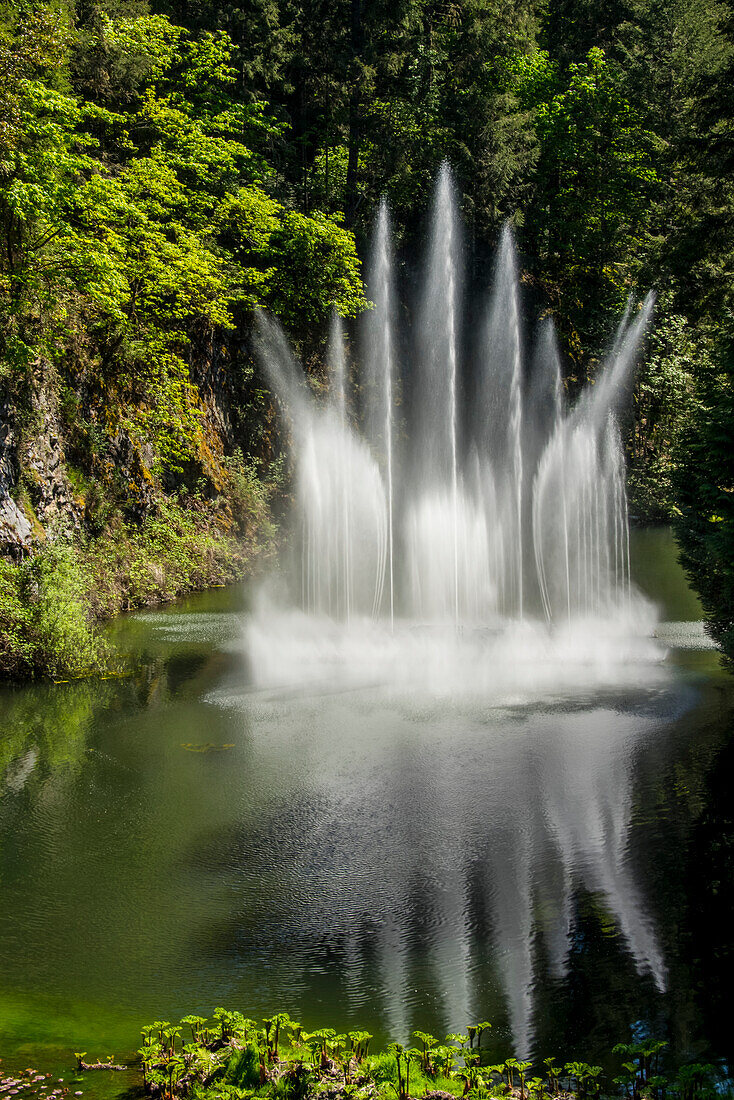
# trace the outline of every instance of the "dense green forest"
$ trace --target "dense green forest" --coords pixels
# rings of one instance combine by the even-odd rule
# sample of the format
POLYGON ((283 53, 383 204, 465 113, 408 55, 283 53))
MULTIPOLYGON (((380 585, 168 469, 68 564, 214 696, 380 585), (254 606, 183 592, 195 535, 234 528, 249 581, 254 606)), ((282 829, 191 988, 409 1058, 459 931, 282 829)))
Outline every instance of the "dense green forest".
POLYGON ((0 554, 0 674, 79 673, 105 659, 90 623, 115 611, 239 576, 273 541, 269 502, 283 480, 271 446, 273 412, 249 350, 253 309, 263 305, 280 318, 308 362, 318 369, 328 315, 357 316, 366 306, 359 262, 380 195, 389 199, 403 257, 413 255, 437 166, 448 158, 457 176, 473 272, 487 277, 498 232, 508 219, 517 230, 528 314, 552 313, 562 340, 570 394, 591 377, 629 294, 655 286, 658 310, 627 431, 632 509, 637 519, 675 520, 686 565, 699 589, 717 637, 734 650, 734 276, 734 7, 725 0, 415 0, 305 0, 57 0, 0 5, 0 554))

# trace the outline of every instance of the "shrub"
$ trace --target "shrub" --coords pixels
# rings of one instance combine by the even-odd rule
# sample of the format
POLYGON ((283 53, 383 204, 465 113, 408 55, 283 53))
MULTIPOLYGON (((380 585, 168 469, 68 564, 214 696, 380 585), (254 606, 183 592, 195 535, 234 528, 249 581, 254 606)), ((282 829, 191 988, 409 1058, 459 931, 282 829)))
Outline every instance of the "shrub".
POLYGON ((70 544, 45 545, 39 553, 17 565, 0 562, 0 672, 10 676, 61 675, 78 675, 101 670, 108 654, 107 648, 94 629, 89 599, 89 583, 83 561, 70 544))

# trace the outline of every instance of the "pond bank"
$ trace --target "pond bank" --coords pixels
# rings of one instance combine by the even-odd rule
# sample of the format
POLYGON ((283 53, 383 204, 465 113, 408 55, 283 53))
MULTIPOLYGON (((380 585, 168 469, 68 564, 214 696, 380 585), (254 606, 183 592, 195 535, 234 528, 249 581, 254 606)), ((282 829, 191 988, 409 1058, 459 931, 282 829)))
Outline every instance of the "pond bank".
POLYGON ((116 668, 117 659, 98 628, 119 613, 169 602, 189 593, 244 580, 272 549, 274 532, 263 500, 252 499, 250 512, 235 523, 229 511, 218 510, 202 501, 187 507, 162 497, 155 512, 140 525, 119 523, 97 539, 84 542, 61 541, 40 547, 33 555, 16 564, 0 560, 0 677, 17 682, 42 677, 78 677, 116 668))
MULTIPOLYGON (((66 1078, 76 1051, 130 1065, 144 1020, 210 1013, 216 1004, 246 1005, 260 1019, 284 1003, 311 1030, 334 1020, 341 1031, 366 1026, 379 1047, 420 1027, 437 1035, 480 1011, 503 1050, 558 1051, 599 1064, 635 1019, 669 1037, 677 1060, 691 1050, 707 1061, 734 1054, 723 1021, 730 994, 730 929, 720 885, 732 880, 726 866, 734 698, 715 651, 669 646, 665 677, 546 697, 437 697, 429 692, 392 692, 376 683, 345 693, 317 684, 308 692, 261 690, 252 675, 246 632, 253 625, 248 587, 236 585, 185 598, 160 610, 122 615, 105 628, 112 647, 133 656, 128 677, 0 688, 0 884, 0 1053, 6 1073, 37 1065, 66 1078)), ((633 542, 633 574, 643 559, 649 576, 638 578, 668 624, 701 618, 679 571, 668 535, 633 542)), ((77 1087, 103 1100, 119 1095, 128 1075, 97 1073, 77 1087)))
MULTIPOLYGON (((667 1096, 687 1100, 732 1094, 724 1067, 691 1059, 677 1065, 667 1058, 667 1042, 650 1036, 617 1043, 600 1066, 577 1060, 567 1062, 552 1056, 525 1060, 492 1041, 491 1023, 484 1021, 441 1039, 417 1029, 405 1043, 392 1042, 375 1052, 372 1034, 362 1029, 339 1033, 335 1028, 321 1027, 310 1032, 283 1011, 259 1022, 219 1007, 212 1019, 188 1014, 177 1025, 161 1020, 142 1028, 142 1046, 137 1053, 131 1090, 170 1100, 210 1097, 214 1100, 240 1100, 254 1096, 276 1100, 389 1100, 452 1100, 459 1097, 511 1100, 596 1100, 602 1096, 662 1100, 667 1096)), ((74 1085, 89 1084, 89 1071, 126 1071, 129 1067, 100 1062, 87 1065, 82 1052, 75 1054, 76 1073, 67 1079, 27 1068, 16 1077, 0 1077, 0 1095, 21 1095, 24 1100, 65 1100, 72 1090, 77 1099, 85 1094, 74 1085)))

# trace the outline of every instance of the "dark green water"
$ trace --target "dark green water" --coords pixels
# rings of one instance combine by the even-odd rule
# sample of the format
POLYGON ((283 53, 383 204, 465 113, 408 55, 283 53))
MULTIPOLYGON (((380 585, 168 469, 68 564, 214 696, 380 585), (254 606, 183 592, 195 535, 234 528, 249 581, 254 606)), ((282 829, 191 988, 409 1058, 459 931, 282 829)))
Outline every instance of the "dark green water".
MULTIPOLYGON (((362 692, 267 693, 250 690, 242 632, 247 590, 215 590, 160 612, 124 618, 110 628, 117 645, 135 657, 135 673, 127 678, 3 690, 0 696, 0 1051, 6 1070, 23 1066, 69 1067, 73 1049, 122 1060, 136 1048, 141 1023, 227 1005, 254 1015, 285 1009, 307 1024, 364 1025, 380 1036, 406 1037, 411 1029, 459 1030, 470 1016, 492 1020, 495 1046, 597 1060, 633 1026, 668 1038, 675 1053, 731 1058, 731 1038, 724 1024, 732 978, 734 823, 729 794, 734 773, 733 684, 694 626, 701 609, 684 582, 668 531, 643 531, 634 536, 634 571, 639 584, 660 605, 669 655, 654 677, 565 697, 451 702, 362 692)), ((125 1084, 102 1074, 78 1087, 110 1094, 125 1084)))

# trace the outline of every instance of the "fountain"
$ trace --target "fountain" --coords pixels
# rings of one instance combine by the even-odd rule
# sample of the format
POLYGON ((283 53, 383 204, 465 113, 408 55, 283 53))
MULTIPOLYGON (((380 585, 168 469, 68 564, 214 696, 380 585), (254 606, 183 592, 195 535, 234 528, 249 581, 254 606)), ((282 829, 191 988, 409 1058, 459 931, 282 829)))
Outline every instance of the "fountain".
POLYGON ((569 409, 565 403, 559 354, 551 320, 542 321, 528 367, 524 356, 518 262, 510 227, 502 231, 493 282, 472 347, 461 331, 463 277, 460 224, 450 170, 443 165, 436 186, 422 293, 415 328, 399 344, 389 212, 383 201, 378 212, 366 285, 373 307, 361 322, 360 363, 347 370, 345 339, 338 317, 333 321, 328 360, 329 387, 326 399, 316 399, 276 322, 260 316, 258 346, 270 383, 290 422, 296 474, 294 545, 299 566, 292 571, 289 604, 296 618, 276 641, 275 610, 269 606, 271 652, 268 657, 261 628, 252 667, 268 682, 315 681, 347 669, 348 678, 383 683, 412 675, 454 691, 450 667, 475 690, 497 690, 485 663, 492 644, 499 662, 515 647, 530 667, 572 659, 587 668, 597 660, 605 675, 620 662, 659 662, 662 652, 651 642, 652 610, 631 586, 624 460, 618 424, 654 302, 650 294, 636 312, 629 306, 596 380, 569 409), (294 638, 300 633, 304 646, 296 657, 294 638), (286 651, 294 652, 294 664, 282 661, 286 651))
MULTIPOLYGON (((631 583, 624 459, 619 426, 654 300, 627 310, 593 385, 568 405, 553 323, 542 319, 527 356, 517 256, 510 228, 502 231, 492 282, 474 333, 463 332, 463 272, 460 224, 451 174, 445 165, 438 176, 415 325, 399 327, 388 208, 379 209, 366 277, 372 307, 361 321, 358 358, 348 360, 341 322, 332 321, 325 397, 310 389, 278 325, 263 314, 259 319, 259 354, 290 427, 295 473, 293 543, 298 566, 282 576, 287 592, 265 586, 245 628, 250 679, 246 697, 274 737, 273 714, 289 716, 288 752, 301 756, 313 737, 323 737, 334 760, 319 772, 328 786, 331 769, 350 780, 364 755, 384 750, 385 762, 355 782, 351 805, 357 806, 372 782, 385 783, 391 839, 404 808, 406 835, 390 846, 381 835, 382 810, 359 819, 360 846, 383 853, 372 894, 360 910, 356 880, 335 891, 336 906, 357 905, 344 937, 350 988, 358 989, 367 965, 361 929, 371 921, 370 956, 376 957, 390 1027, 402 1037, 410 1032, 413 955, 403 892, 430 867, 436 894, 420 892, 420 912, 432 907, 436 934, 425 962, 438 976, 447 1020, 467 1018, 500 985, 516 1051, 524 1057, 534 1045, 534 992, 542 954, 558 982, 568 973, 580 883, 613 915, 629 955, 660 991, 666 987, 665 963, 624 852, 632 807, 631 761, 640 721, 632 701, 670 681, 663 650, 653 636, 655 611, 631 583), (403 775, 413 775, 429 745, 441 760, 424 782, 403 792, 403 775), (490 939, 496 956, 492 980, 479 972, 490 939), (604 692, 618 700, 621 690, 632 714, 604 708, 604 692), (476 820, 493 822, 491 845, 471 839, 485 835, 476 820), (406 767, 397 730, 411 747, 406 767), (483 768, 481 784, 466 782, 483 768)), ((338 865, 350 867, 351 848, 338 865)))
POLYGON ((393 334, 394 315, 393 292, 393 263, 391 247, 389 213, 384 199, 379 209, 372 251, 373 259, 367 279, 376 308, 367 315, 365 329, 365 350, 366 428, 373 451, 380 458, 386 490, 388 574, 387 578, 390 626, 394 626, 394 481, 393 476, 394 454, 395 372, 393 334))

